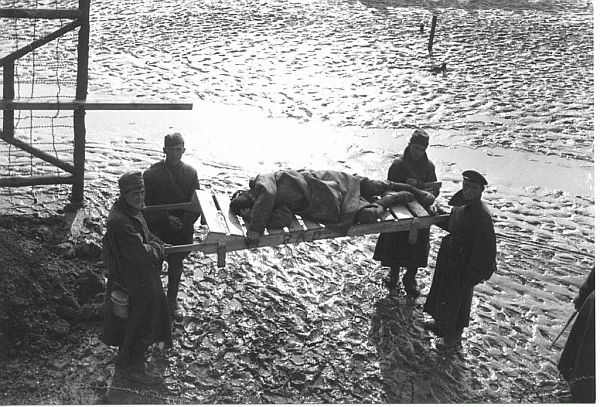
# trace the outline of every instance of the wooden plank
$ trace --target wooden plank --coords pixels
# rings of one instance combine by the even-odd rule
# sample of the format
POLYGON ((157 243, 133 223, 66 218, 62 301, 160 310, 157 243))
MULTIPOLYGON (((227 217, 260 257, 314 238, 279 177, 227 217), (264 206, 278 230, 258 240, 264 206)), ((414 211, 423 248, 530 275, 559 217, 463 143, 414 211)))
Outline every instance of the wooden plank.
POLYGON ((0 187, 18 187, 40 185, 70 184, 73 184, 74 180, 74 176, 50 176, 28 177, 6 177, 0 178, 0 187))
POLYGON ((391 212, 389 210, 385 210, 382 216, 380 217, 382 221, 386 221, 393 220, 395 219, 391 212))
POLYGON ((209 234, 228 234, 228 230, 222 215, 217 208, 211 192, 198 190, 197 194, 205 221, 209 229, 209 234))
POLYGON ((395 204, 390 207, 390 209, 398 220, 408 219, 412 219, 413 217, 412 213, 409 210, 406 206, 399 204, 395 204))
POLYGON ((223 216, 227 226, 230 234, 235 235, 243 236, 245 235, 241 225, 236 215, 229 209, 230 199, 228 195, 222 194, 215 194, 215 198, 223 216))
POLYGON ((430 216, 429 212, 417 201, 415 200, 407 204, 407 206, 412 213, 417 217, 423 217, 430 216))
POLYGON ((324 227, 320 224, 307 219, 301 217, 302 220, 307 230, 314 230, 321 229, 324 227))
POLYGON ((300 223, 296 217, 295 216, 293 220, 291 223, 288 227, 289 231, 292 232, 303 231, 304 229, 304 228, 300 223))
MULTIPOLYGON (((277 246, 281 244, 290 244, 346 236, 360 236, 368 234, 374 234, 398 231, 407 231, 415 227, 419 229, 425 229, 438 222, 445 220, 450 215, 441 215, 392 221, 380 222, 369 224, 353 225, 346 234, 339 231, 326 228, 322 228, 315 230, 306 230, 262 236, 259 241, 258 247, 267 247, 277 246)), ((218 244, 222 243, 226 244, 226 251, 244 250, 249 248, 244 237, 231 235, 225 236, 221 234, 218 240, 212 240, 196 244, 173 246, 165 250, 168 253, 200 250, 207 254, 213 254, 218 252, 218 244)))
POLYGON ((42 99, 35 99, 19 98, 11 100, 4 99, 0 100, 0 110, 73 110, 81 108, 88 110, 192 110, 194 103, 186 102, 148 101, 141 102, 139 101, 102 101, 67 99, 61 100, 56 98, 42 99))
POLYGON ((13 137, 6 137, 3 135, 3 140, 8 143, 13 145, 18 148, 31 154, 36 157, 41 159, 73 175, 76 171, 75 166, 71 164, 61 160, 54 156, 50 154, 36 148, 17 138, 13 137))
POLYGON ((5 8, 0 10, 0 18, 19 18, 42 19, 76 19, 81 17, 81 12, 76 9, 36 9, 14 8, 5 8))

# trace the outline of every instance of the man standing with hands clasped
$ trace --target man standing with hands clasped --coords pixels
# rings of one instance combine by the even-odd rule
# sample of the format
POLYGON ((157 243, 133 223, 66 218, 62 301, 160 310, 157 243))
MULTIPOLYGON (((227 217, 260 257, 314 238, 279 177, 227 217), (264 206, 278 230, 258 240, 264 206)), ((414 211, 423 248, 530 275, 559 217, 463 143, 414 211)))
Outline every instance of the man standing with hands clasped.
POLYGON ((442 240, 438 253, 432 284, 423 310, 434 318, 434 323, 426 323, 425 327, 444 339, 444 347, 451 347, 460 343, 463 329, 469 325, 470 313, 474 286, 490 278, 496 268, 496 238, 492 218, 488 208, 480 199, 488 181, 479 173, 472 170, 464 171, 462 189, 450 199, 449 205, 453 207, 447 221, 437 225, 450 232, 442 240))
MULTIPOLYGON (((147 206, 190 202, 196 189, 200 189, 196 169, 181 161, 182 156, 185 151, 184 140, 180 133, 173 133, 165 136, 163 151, 165 155, 165 159, 152 165, 143 175, 146 188, 146 195, 145 202, 147 206)), ((189 244, 193 242, 194 224, 198 217, 198 214, 182 209, 163 211, 145 211, 144 216, 151 231, 166 243, 174 245, 189 244)), ((167 297, 172 318, 177 321, 181 321, 183 317, 183 312, 177 301, 177 297, 183 269, 183 261, 190 252, 170 253, 166 258, 168 265, 168 274, 167 297)))

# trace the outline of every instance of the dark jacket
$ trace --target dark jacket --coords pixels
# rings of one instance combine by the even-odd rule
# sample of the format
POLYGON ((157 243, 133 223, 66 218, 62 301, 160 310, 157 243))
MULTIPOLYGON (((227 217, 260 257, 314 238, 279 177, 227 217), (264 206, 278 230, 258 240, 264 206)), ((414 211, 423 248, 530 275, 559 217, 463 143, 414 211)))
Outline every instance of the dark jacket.
POLYGON ((108 280, 105 305, 105 315, 103 327, 103 342, 108 345, 129 347, 132 343, 141 343, 148 345, 157 342, 164 342, 167 347, 172 345, 171 324, 167 302, 160 277, 163 248, 162 242, 150 232, 143 217, 139 211, 126 204, 123 198, 119 198, 112 207, 107 222, 107 229, 103 241, 103 262, 108 271, 108 280), (129 319, 123 320, 115 316, 112 309, 111 294, 115 288, 124 288, 129 293, 129 319))
POLYGON ((474 285, 489 279, 496 269, 496 237, 490 212, 484 203, 479 200, 464 203, 461 190, 451 198, 449 204, 453 207, 449 218, 446 223, 438 225, 450 232, 442 240, 438 254, 431 288, 424 306, 424 311, 431 315, 439 325, 445 327, 448 332, 455 332, 459 329, 468 326, 474 285))
MULTIPOLYGON (((143 173, 146 191, 145 202, 146 206, 190 202, 194 193, 199 187, 199 183, 196 170, 192 167, 182 162, 174 168, 169 167, 164 160, 154 164, 143 173)), ((145 211, 144 216, 152 233, 167 243, 174 244, 188 244, 193 242, 194 224, 199 215, 183 210, 172 210, 170 211, 145 211), (168 218, 169 214, 181 219, 183 226, 181 230, 174 230, 170 228, 168 218)))
MULTIPOLYGON (((427 266, 430 246, 430 229, 418 230, 416 244, 409 244, 409 231, 384 233, 379 236, 374 252, 374 260, 380 261, 384 267, 405 267, 414 268, 427 266)), ((388 180, 396 182, 406 183, 408 178, 416 179, 420 184, 416 186, 423 189, 424 183, 437 181, 435 166, 428 158, 426 154, 418 161, 413 161, 407 146, 403 155, 393 161, 388 172, 388 180)), ((437 197, 440 189, 435 189, 431 192, 437 197)))
POLYGON ((587 279, 580 289, 579 294, 575 300, 575 307, 579 312, 570 332, 558 364, 558 369, 565 380, 569 382, 570 389, 573 401, 591 403, 595 402, 595 281, 595 268, 593 268, 587 279))
POLYGON ((360 199, 360 189, 361 177, 337 171, 318 171, 303 170, 299 171, 282 171, 266 174, 258 175, 251 184, 252 191, 256 199, 252 208, 251 221, 248 229, 259 233, 263 232, 275 206, 285 206, 290 209, 292 213, 301 215, 312 221, 323 223, 331 227, 348 228, 354 221, 354 217, 359 210, 370 203, 360 199))

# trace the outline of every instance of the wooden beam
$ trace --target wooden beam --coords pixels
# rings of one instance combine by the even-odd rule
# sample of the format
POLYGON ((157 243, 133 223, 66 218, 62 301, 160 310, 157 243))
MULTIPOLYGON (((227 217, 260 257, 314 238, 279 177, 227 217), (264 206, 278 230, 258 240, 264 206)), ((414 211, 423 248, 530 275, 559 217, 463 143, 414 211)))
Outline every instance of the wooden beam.
POLYGON ((0 100, 0 110, 75 110, 82 107, 87 110, 192 110, 194 103, 186 102, 150 101, 142 102, 132 101, 114 102, 81 100, 73 99, 57 100, 56 98, 40 99, 19 98, 11 100, 7 99, 0 100))
MULTIPOLYGON (((258 247, 266 247, 277 246, 283 244, 293 244, 317 240, 348 236, 358 236, 398 231, 407 231, 412 228, 425 229, 436 223, 440 222, 446 219, 450 215, 446 214, 422 218, 415 218, 398 221, 389 221, 370 224, 353 225, 347 233, 327 228, 278 233, 260 236, 258 247)), ((165 249, 165 254, 190 251, 201 251, 206 254, 211 254, 218 253, 224 243, 226 246, 226 251, 233 251, 249 249, 247 242, 243 236, 209 232, 207 241, 202 243, 172 246, 165 249)))
MULTIPOLYGON (((71 202, 78 204, 83 202, 84 192, 85 158, 86 132, 85 120, 86 110, 81 107, 73 110, 74 126, 74 145, 73 160, 75 169, 73 186, 71 196, 71 202)), ((79 0, 79 9, 81 13, 80 26, 78 34, 77 53, 77 63, 76 96, 76 100, 84 100, 87 98, 88 78, 89 38, 89 10, 90 0, 79 0)))
POLYGON ((55 31, 38 40, 37 40, 22 48, 12 53, 7 56, 0 59, 0 66, 4 65, 7 61, 14 61, 19 58, 50 42, 59 37, 72 30, 76 28, 80 25, 80 20, 75 20, 55 31))
POLYGON ((43 185, 66 184, 72 184, 74 177, 72 176, 40 176, 38 177, 10 177, 0 178, 0 187, 19 187, 28 186, 43 185))
POLYGON ((3 135, 2 140, 33 155, 34 156, 43 160, 63 170, 72 174, 76 171, 74 166, 59 159, 22 141, 18 139, 13 137, 9 138, 3 135))
POLYGON ((77 56, 77 71, 76 100, 83 100, 87 99, 88 81, 88 70, 89 48, 89 34, 90 30, 89 21, 90 0, 79 0, 79 9, 81 13, 80 28, 78 33, 77 56))
POLYGON ((11 8, 7 9, 0 9, 0 18, 20 18, 43 19, 78 19, 81 15, 80 11, 75 9, 38 9, 11 8))
MULTIPOLYGON (((3 66, 3 98, 9 100, 13 99, 15 95, 14 84, 14 61, 7 61, 3 66)), ((14 137, 14 111, 8 110, 3 113, 3 137, 10 138, 14 137)))

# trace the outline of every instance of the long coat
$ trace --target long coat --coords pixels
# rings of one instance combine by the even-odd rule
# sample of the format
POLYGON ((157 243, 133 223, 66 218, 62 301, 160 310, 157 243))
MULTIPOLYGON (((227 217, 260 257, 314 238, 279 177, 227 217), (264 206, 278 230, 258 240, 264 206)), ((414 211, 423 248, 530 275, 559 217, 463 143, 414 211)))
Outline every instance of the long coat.
POLYGON ((166 347, 172 346, 171 321, 167 301, 160 278, 163 247, 162 242, 150 232, 143 217, 139 211, 126 204, 122 197, 115 202, 108 217, 106 234, 103 239, 103 261, 108 270, 108 278, 102 339, 105 344, 112 346, 119 346, 129 349, 132 344, 142 344, 148 346, 153 343, 164 342, 166 347), (116 317, 113 313, 111 294, 115 288, 125 288, 129 294, 129 317, 125 320, 116 317))
POLYGON ((248 229, 262 234, 275 207, 285 206, 290 209, 292 213, 302 215, 308 219, 326 224, 331 227, 341 229, 350 227, 357 212, 370 203, 361 199, 361 177, 337 171, 316 171, 302 170, 300 171, 280 171, 272 173, 258 175, 251 183, 251 189, 256 199, 252 208, 251 221, 248 229))
POLYGON ((579 309, 579 313, 572 327, 558 364, 558 370, 569 384, 573 401, 591 403, 595 402, 595 278, 595 270, 592 271, 580 289, 577 300, 583 303, 579 309))
MULTIPOLYGON (((374 260, 380 261, 384 267, 406 267, 415 268, 427 266, 430 246, 430 229, 418 229, 416 243, 409 244, 409 231, 385 233, 380 234, 374 250, 374 260)), ((406 183, 408 178, 416 179, 420 183, 433 182, 437 181, 435 170, 435 166, 428 158, 426 154, 418 161, 412 160, 408 146, 402 156, 394 160, 388 171, 388 180, 396 182, 406 183)), ((433 191, 436 198, 439 194, 439 188, 433 191)))
MULTIPOLYGON (((146 191, 145 202, 146 206, 190 202, 196 189, 200 189, 196 170, 189 165, 181 162, 174 168, 168 166, 164 160, 154 164, 143 173, 146 191)), ((167 211, 150 211, 144 212, 144 216, 152 233, 168 244, 188 244, 193 242, 194 224, 199 216, 189 211, 179 209, 167 211), (169 214, 182 219, 183 227, 179 230, 171 230, 168 219, 169 214)))
POLYGON ((463 328, 468 326, 474 286, 479 283, 490 278, 496 268, 496 238, 491 215, 484 203, 479 200, 464 203, 461 190, 448 202, 453 207, 447 223, 438 225, 450 232, 443 238, 438 252, 435 270, 431 287, 426 301, 424 305, 424 311, 432 316, 441 329, 448 334, 458 332, 463 328))

